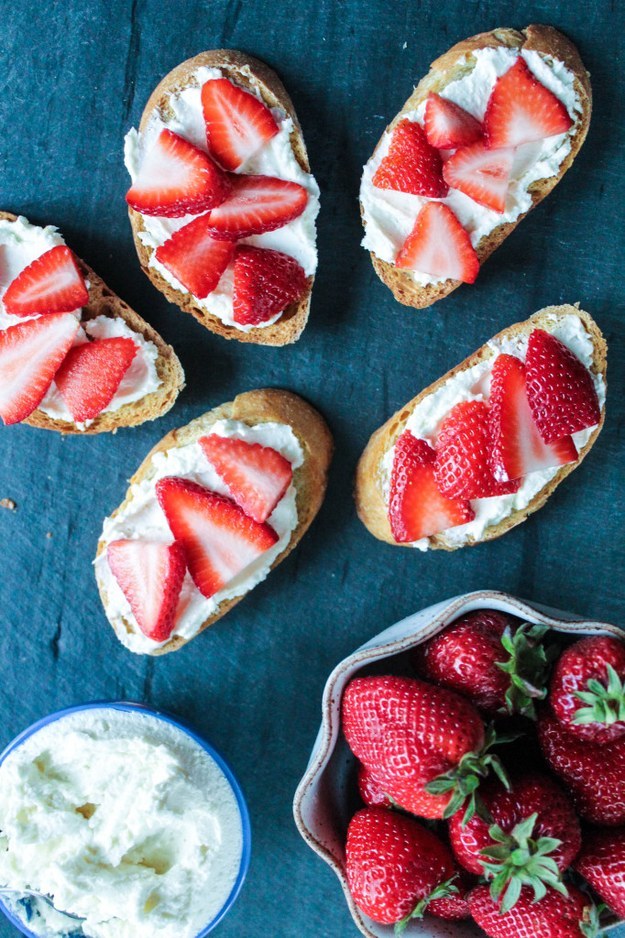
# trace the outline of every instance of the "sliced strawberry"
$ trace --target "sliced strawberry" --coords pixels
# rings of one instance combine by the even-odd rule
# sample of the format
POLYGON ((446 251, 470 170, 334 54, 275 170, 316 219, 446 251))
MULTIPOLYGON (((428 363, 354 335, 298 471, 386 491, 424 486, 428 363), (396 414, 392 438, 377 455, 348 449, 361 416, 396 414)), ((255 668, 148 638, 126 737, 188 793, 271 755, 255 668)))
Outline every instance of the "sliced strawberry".
POLYGON ((435 479, 440 491, 449 498, 475 499, 512 493, 518 490, 520 481, 498 482, 494 477, 489 466, 490 441, 489 436, 489 406, 483 401, 459 402, 443 421, 437 435, 436 450, 435 479))
POLYGON ((573 122, 564 104, 534 76, 523 59, 519 57, 511 68, 497 79, 488 102, 484 118, 485 143, 490 149, 512 147, 564 133, 569 130, 573 122))
POLYGON ((413 229, 398 254, 395 262, 397 267, 410 269, 444 279, 452 279, 470 283, 474 282, 479 271, 479 260, 468 235, 451 209, 445 204, 433 201, 425 204, 418 215, 413 229))
POLYGON ((291 463, 275 449, 256 443, 250 443, 240 439, 223 437, 217 434, 211 434, 200 439, 199 443, 208 459, 220 477, 228 487, 231 496, 247 515, 257 522, 262 523, 268 518, 289 487, 293 475, 291 463))
POLYGON ((494 477, 501 481, 519 479, 532 472, 573 462, 577 459, 577 450, 570 435, 565 437, 553 444, 544 443, 534 422, 527 398, 525 368, 521 360, 506 354, 501 354, 496 359, 492 369, 490 393, 490 429, 491 445, 490 464, 494 477))
POLYGON ((294 258, 277 251, 247 246, 242 246, 236 249, 234 266, 233 317, 235 322, 242 324, 255 325, 269 320, 303 295, 307 287, 307 279, 304 270, 294 258))
POLYGON ((590 373, 580 360, 555 336, 541 329, 535 329, 529 337, 526 361, 527 393, 530 408, 542 439, 549 443, 580 430, 598 425, 601 412, 596 390, 590 373))
POLYGON ((398 543, 410 543, 471 521, 475 516, 468 500, 449 499, 438 490, 435 478, 435 451, 423 440, 415 438, 409 431, 405 431, 396 442, 390 485, 389 518, 393 536, 398 543))
POLYGON ((2 300, 7 313, 21 317, 42 314, 72 312, 88 304, 89 296, 85 282, 72 251, 66 245, 58 245, 45 252, 20 272, 7 289, 2 300))
POLYGON ((373 177, 373 185, 379 188, 388 189, 435 198, 445 197, 449 188, 442 177, 442 160, 439 152, 429 144, 424 131, 418 123, 405 119, 398 123, 393 132, 388 153, 382 160, 373 177))
POLYGON ((111 570, 130 606, 141 632, 156 642, 167 641, 175 627, 175 615, 186 568, 183 548, 176 543, 169 545, 163 543, 123 539, 109 543, 107 550, 107 559, 111 570))
POLYGON ((201 94, 204 119, 206 124, 207 144, 210 153, 225 169, 233 171, 237 169, 274 136, 278 133, 279 127, 270 110, 252 94, 235 85, 226 78, 208 80, 203 86, 201 94))
POLYGON ((483 132, 480 122, 471 114, 454 102, 435 93, 430 93, 426 101, 424 124, 427 139, 431 146, 440 149, 454 149, 467 146, 481 139, 483 132))
POLYGON ((13 424, 24 420, 39 406, 50 386, 58 369, 69 350, 79 327, 78 319, 70 313, 62 314, 53 314, 19 323, 0 332, 0 414, 5 424, 13 424))
POLYGON ((213 208, 223 202, 232 188, 228 177, 201 149, 165 127, 161 132, 151 149, 145 155, 137 177, 126 195, 126 200, 131 207, 142 214, 169 217, 179 217, 189 214, 196 214, 213 208))
POLYGON ((510 148, 491 150, 487 149, 482 140, 469 146, 457 150, 444 165, 443 172, 444 177, 449 186, 462 192, 479 204, 500 213, 504 211, 509 182, 514 156, 514 150, 510 148))
POLYGON ((166 477, 156 483, 157 498, 176 541, 181 544, 189 571, 197 588, 207 599, 219 591, 278 541, 278 536, 269 525, 257 523, 230 499, 216 494, 205 488, 185 479, 166 477))
POLYGON ((137 352, 137 346, 131 338, 115 337, 114 338, 98 339, 73 347, 67 355, 55 377, 55 382, 64 401, 76 422, 81 423, 95 418, 110 404, 137 352))
POLYGON ((221 277, 234 255, 234 243, 216 240, 209 229, 208 215, 202 215, 176 231, 170 238, 156 249, 156 259, 170 271, 188 292, 199 299, 203 299, 216 288, 221 277))
POLYGON ((297 183, 275 177, 257 175, 259 176, 233 176, 232 191, 228 199, 216 209, 210 212, 208 226, 213 237, 225 240, 237 240, 281 228, 301 215, 307 205, 308 197, 306 189, 297 183))

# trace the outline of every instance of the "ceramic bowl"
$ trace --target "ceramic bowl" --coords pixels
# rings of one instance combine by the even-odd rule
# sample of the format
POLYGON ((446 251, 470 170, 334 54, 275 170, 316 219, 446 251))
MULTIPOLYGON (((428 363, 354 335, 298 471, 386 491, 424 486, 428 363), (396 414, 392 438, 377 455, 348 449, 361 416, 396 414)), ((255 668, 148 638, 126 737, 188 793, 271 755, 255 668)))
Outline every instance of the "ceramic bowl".
MULTIPOLYGON (((294 818, 299 831, 306 842, 337 874, 356 927, 369 938, 393 938, 393 927, 376 924, 360 911, 353 902, 346 881, 344 847, 349 820, 360 805, 355 791, 354 760, 340 730, 340 706, 343 692, 347 684, 361 669, 403 654, 435 635, 461 615, 482 608, 496 609, 530 622, 544 624, 569 635, 603 634, 624 635, 615 625, 587 620, 498 592, 477 591, 439 603, 400 621, 373 638, 336 666, 326 683, 322 701, 322 722, 306 772, 297 789, 294 800, 294 818)), ((484 934, 476 925, 465 922, 458 923, 427 917, 425 921, 411 923, 404 934, 409 938, 473 938, 484 934)))

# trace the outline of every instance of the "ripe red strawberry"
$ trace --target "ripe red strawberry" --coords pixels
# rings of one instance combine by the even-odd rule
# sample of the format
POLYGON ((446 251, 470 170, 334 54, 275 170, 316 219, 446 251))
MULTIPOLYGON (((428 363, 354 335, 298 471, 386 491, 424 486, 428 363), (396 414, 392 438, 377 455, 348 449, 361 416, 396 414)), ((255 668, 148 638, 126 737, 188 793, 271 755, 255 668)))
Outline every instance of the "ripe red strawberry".
POLYGON ((381 785, 365 765, 360 765, 358 770, 357 783, 360 796, 365 805, 370 806, 381 806, 389 808, 393 807, 393 802, 385 793, 381 785))
POLYGON ((110 543, 107 548, 107 559, 111 570, 130 606, 140 629, 147 637, 157 642, 164 642, 170 637, 175 625, 175 615, 186 568, 183 549, 176 543, 169 545, 163 543, 122 539, 110 543))
POLYGON ((445 164, 443 168, 443 176, 449 186, 462 192, 474 201, 498 213, 504 212, 515 150, 508 148, 493 150, 487 148, 482 140, 456 151, 445 164))
POLYGON ((40 404, 49 388, 56 373, 71 346, 79 326, 77 319, 72 313, 54 314, 21 322, 0 332, 0 415, 6 425, 20 422, 30 415, 40 404))
POLYGON ((564 104, 550 91, 535 78, 523 59, 519 57, 511 68, 497 79, 488 102, 484 118, 484 128, 487 145, 491 148, 517 147, 522 144, 567 132, 573 123, 564 104))
POLYGON ((443 906, 444 917, 463 918, 468 915, 468 907, 454 882, 458 874, 452 855, 444 843, 433 833, 413 819, 381 807, 370 807, 357 812, 350 822, 347 835, 345 871, 352 898, 358 907, 373 920, 382 924, 396 924, 396 933, 401 933, 411 920, 422 918, 425 911, 434 915, 440 914, 439 902, 450 896, 457 898, 455 904, 443 906))
POLYGON ((542 644, 547 628, 526 623, 518 625, 508 616, 500 612, 486 609, 469 613, 451 624, 445 630, 417 648, 415 658, 420 671, 427 680, 467 696, 474 705, 492 715, 500 713, 519 714, 534 716, 534 700, 545 698, 548 663, 548 657, 542 644))
POLYGON ((583 739, 573 734, 550 713, 546 712, 540 716, 538 723, 539 740, 544 756, 554 773, 560 778, 571 793, 578 812, 584 819, 592 823, 608 826, 625 825, 625 738, 602 744, 583 739))
POLYGON ((6 312, 20 317, 41 314, 71 312, 79 309, 89 303, 89 294, 75 257, 71 250, 65 245, 58 245, 47 251, 22 270, 8 287, 2 299, 6 312))
POLYGON ((254 325, 267 321, 283 311, 292 303, 300 299, 306 291, 307 281, 305 271, 293 257, 278 251, 248 246, 240 246, 236 249, 234 267, 233 310, 234 321, 241 324, 254 325))
POLYGON ((588 830, 584 835, 581 852, 574 865, 576 870, 590 885, 599 896, 620 919, 625 918, 625 828, 603 830, 588 830))
POLYGON ((396 442, 390 485, 389 518, 393 536, 398 543, 409 543, 444 531, 451 527, 471 521, 475 516, 468 501, 448 498, 439 491, 435 478, 435 453, 427 443, 414 437, 409 431, 405 431, 396 442))
POLYGON ((565 650, 556 663, 551 682, 549 700, 554 713, 558 719, 574 736, 600 743, 610 742, 625 735, 625 642, 610 636, 591 636, 580 640, 565 650))
POLYGON ((542 439, 549 443, 559 440, 567 435, 598 424, 601 416, 598 398, 590 373, 580 360, 556 337, 541 329, 535 329, 529 337, 526 361, 527 393, 530 408, 542 439))
POLYGON ((449 498, 474 499, 512 493, 518 490, 521 481, 498 482, 494 477, 489 466, 490 441, 489 434, 489 406, 482 400, 458 403, 443 421, 437 434, 436 449, 435 478, 439 490, 449 498))
POLYGON ((479 271, 479 261, 468 235, 451 209, 445 204, 433 201, 425 204, 419 213, 412 231, 399 252, 395 263, 398 268, 415 270, 442 279, 452 279, 470 283, 474 283, 479 271))
POLYGON ((201 95, 203 114, 206 125, 207 147, 212 156, 227 170, 236 170, 274 136, 278 133, 279 127, 270 110, 252 94, 224 78, 210 79, 203 85, 201 95))
POLYGON ((231 497, 253 521, 262 523, 269 517, 291 483, 293 473, 291 463, 276 450, 257 443, 250 443, 240 439, 224 437, 217 434, 211 434, 200 439, 199 444, 220 477, 228 487, 231 497))
POLYGON ((275 230, 286 225, 301 215, 307 206, 308 194, 305 188, 297 183, 275 177, 256 175, 232 176, 232 190, 228 198, 220 206, 209 213, 208 220, 208 231, 217 239, 232 241, 275 230))
POLYGON ((480 122, 467 111, 454 102, 435 93, 431 93, 427 98, 424 119, 424 126, 427 139, 431 146, 440 149, 454 149, 467 146, 481 139, 483 132, 480 122))
POLYGON ((153 216, 176 217, 203 212, 215 207, 225 200, 231 188, 229 177, 202 150, 169 129, 163 129, 142 162, 139 173, 126 195, 126 200, 131 207, 142 214, 153 216))
POLYGON ((278 541, 278 536, 270 526, 253 521, 231 499, 218 495, 195 483, 181 478, 167 477, 156 482, 157 497, 175 539, 183 549, 187 566, 196 586, 206 598, 214 595, 278 541))
POLYGON ((234 246, 231 242, 218 240, 213 237, 209 229, 208 215, 204 215, 195 219, 178 230, 156 250, 156 259, 170 271, 188 292, 199 299, 205 298, 216 288, 221 277, 234 255, 234 246))
POLYGON ((551 467, 557 467, 576 460, 578 454, 571 436, 565 436, 550 445, 543 441, 534 422, 527 398, 525 367, 519 359, 507 354, 499 354, 494 363, 491 376, 490 401, 490 434, 491 442, 490 463, 493 474, 500 481, 522 478, 529 473, 551 467))
POLYGON ((79 423, 96 418, 110 404, 133 360, 137 351, 137 346, 131 338, 115 337, 113 338, 99 339, 75 346, 69 351, 55 377, 55 382, 74 420, 79 423))
POLYGON ((526 887, 522 890, 520 899, 510 911, 502 913, 499 904, 491 898, 488 886, 478 886, 469 893, 468 899, 471 914, 476 922, 489 938, 595 938, 599 931, 598 914, 589 897, 573 886, 568 886, 568 896, 563 895, 552 889, 548 889, 543 897, 536 903, 533 891, 526 887))
POLYGON ((443 178, 442 171, 442 160, 439 151, 429 144, 424 131, 418 123, 404 118, 394 128, 388 152, 381 161, 373 177, 373 185, 382 189, 387 189, 434 198, 441 198, 447 195, 448 187, 443 178))

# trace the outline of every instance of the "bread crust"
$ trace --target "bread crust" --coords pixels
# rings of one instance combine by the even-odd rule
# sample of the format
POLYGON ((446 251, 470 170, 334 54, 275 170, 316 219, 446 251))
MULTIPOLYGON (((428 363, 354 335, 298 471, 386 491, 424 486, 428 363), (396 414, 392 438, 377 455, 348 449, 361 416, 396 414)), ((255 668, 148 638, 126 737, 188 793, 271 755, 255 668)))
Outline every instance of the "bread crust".
MULTIPOLYGON (((449 84, 471 70, 458 64, 464 56, 480 49, 502 47, 539 52, 562 61, 575 78, 575 88, 582 108, 577 128, 571 139, 571 150, 562 162, 557 175, 536 181, 529 186, 532 203, 531 207, 514 221, 501 224, 481 239, 475 250, 481 264, 495 251, 530 211, 548 195, 571 166, 587 135, 592 109, 592 95, 589 75, 576 48, 567 37, 552 27, 543 25, 531 25, 522 31, 506 28, 500 28, 471 37, 458 43, 432 63, 429 73, 419 83, 376 145, 376 152, 388 130, 392 130, 407 112, 414 110, 433 92, 439 93, 449 84)), ((399 303, 416 308, 425 308, 448 295, 463 282, 450 279, 440 283, 422 286, 414 282, 411 271, 400 269, 369 252, 376 273, 391 290, 399 303)))
MULTIPOLYGON (((168 106, 168 96, 191 85, 193 73, 200 67, 219 68, 228 77, 245 89, 258 91, 267 107, 280 108, 292 119, 294 127, 291 136, 291 145, 298 163, 305 172, 310 173, 310 166, 302 132, 292 101, 276 73, 260 60, 236 50, 220 50, 203 52, 183 62, 166 75, 152 93, 144 109, 139 127, 140 132, 145 129, 153 112, 157 111, 166 116, 170 113, 168 106)), ((136 249, 142 270, 158 290, 183 311, 191 314, 204 326, 222 337, 243 342, 272 346, 281 346, 295 342, 304 330, 308 319, 314 275, 308 278, 306 292, 301 299, 287 307, 278 321, 265 327, 253 328, 246 332, 225 323, 199 305, 191 294, 172 287, 159 272, 148 264, 153 250, 141 242, 138 235, 144 228, 142 215, 129 207, 129 215, 136 249)))
MULTIPOLYGON (((126 404, 117 410, 99 415, 89 426, 82 430, 73 423, 53 418, 37 409, 22 422, 31 426, 59 432, 63 434, 92 435, 104 432, 114 432, 121 427, 132 427, 157 418, 170 410, 184 386, 184 373, 180 362, 173 348, 164 341, 157 331, 115 294, 95 272, 82 259, 77 258, 83 276, 89 280, 89 302, 83 309, 83 320, 92 319, 100 315, 123 319, 134 332, 141 335, 156 346, 158 355, 155 365, 161 384, 159 388, 137 401, 126 404)), ((14 214, 0 211, 0 219, 14 222, 18 218, 14 214)))
MULTIPOLYGON (((398 411, 372 435, 359 461, 356 472, 355 497, 358 515, 370 532, 377 538, 395 546, 405 547, 410 545, 396 543, 392 535, 380 474, 381 462, 386 452, 391 449, 405 428, 410 415, 419 403, 442 386, 451 377, 495 356, 495 350, 487 343, 419 394, 398 411)), ((525 508, 515 511, 495 525, 488 527, 480 539, 461 545, 452 545, 446 542, 444 532, 429 538, 429 549, 454 550, 497 538, 524 521, 528 516, 542 507, 557 487, 582 461, 593 445, 604 423, 605 411, 603 406, 600 422, 591 434, 587 443, 580 451, 576 462, 562 466, 549 483, 538 492, 525 508)), ((562 317, 573 314, 578 316, 592 340, 594 349, 591 370, 606 380, 607 358, 607 345, 599 328, 590 315, 576 306, 565 304, 543 308, 525 321, 510 326, 492 338, 500 339, 529 334, 534 328, 549 327, 551 316, 562 317)))
MULTIPOLYGON (((240 394, 233 401, 222 404, 186 425, 167 434, 148 454, 130 481, 130 486, 152 478, 151 459, 154 454, 191 443, 206 435, 218 420, 233 419, 252 426, 265 422, 276 422, 289 425, 300 443, 304 456, 302 465, 294 470, 293 481, 296 492, 297 524, 287 545, 272 563, 269 573, 293 550, 313 521, 324 500, 327 483, 327 475, 334 447, 332 435, 323 417, 308 403, 292 392, 280 389, 259 389, 240 394)), ((162 646, 146 653, 157 656, 179 649, 221 618, 247 594, 223 601, 192 638, 186 639, 176 635, 162 646)), ((130 488, 123 502, 110 516, 115 518, 129 503, 130 488)), ((98 580, 98 587, 105 610, 108 604, 107 596, 98 580)), ((99 540, 96 558, 105 550, 105 541, 99 540)), ((125 625, 129 632, 134 631, 129 623, 125 625)))

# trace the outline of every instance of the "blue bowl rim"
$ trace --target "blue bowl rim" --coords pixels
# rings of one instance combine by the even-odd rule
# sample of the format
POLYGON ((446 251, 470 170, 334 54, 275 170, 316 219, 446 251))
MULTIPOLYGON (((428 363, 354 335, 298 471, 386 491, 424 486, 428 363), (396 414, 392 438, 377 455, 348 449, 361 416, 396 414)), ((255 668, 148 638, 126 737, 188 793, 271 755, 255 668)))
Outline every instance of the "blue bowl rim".
MULTIPOLYGON (((18 734, 5 748, 0 754, 0 766, 10 754, 27 740, 48 725, 75 713, 97 709, 111 709, 126 712, 143 712, 175 727, 195 741, 215 762, 222 771, 232 790, 238 807, 242 828, 242 848, 241 859, 236 880, 223 906, 208 925, 195 938, 204 938, 218 926, 237 899, 246 878, 250 865, 252 842, 252 832, 248 807, 240 785, 229 765, 207 740, 198 735, 192 727, 178 717, 140 702, 103 700, 76 705, 53 712, 35 722, 18 734)), ((24 923, 14 915, 0 896, 0 910, 15 927, 28 938, 41 938, 28 929, 24 923)))

